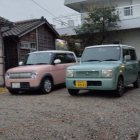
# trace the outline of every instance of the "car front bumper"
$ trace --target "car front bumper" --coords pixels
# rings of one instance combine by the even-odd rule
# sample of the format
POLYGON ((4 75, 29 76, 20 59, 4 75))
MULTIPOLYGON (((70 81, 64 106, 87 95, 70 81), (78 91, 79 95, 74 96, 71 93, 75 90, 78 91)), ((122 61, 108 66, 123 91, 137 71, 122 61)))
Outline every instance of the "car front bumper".
POLYGON ((89 90, 87 89, 92 90, 115 90, 117 86, 116 81, 112 78, 104 78, 92 79, 94 78, 90 79, 81 79, 67 78, 66 81, 66 87, 69 89, 84 89, 89 90), (86 87, 77 87, 75 83, 77 82, 75 81, 86 81, 87 84, 86 87))

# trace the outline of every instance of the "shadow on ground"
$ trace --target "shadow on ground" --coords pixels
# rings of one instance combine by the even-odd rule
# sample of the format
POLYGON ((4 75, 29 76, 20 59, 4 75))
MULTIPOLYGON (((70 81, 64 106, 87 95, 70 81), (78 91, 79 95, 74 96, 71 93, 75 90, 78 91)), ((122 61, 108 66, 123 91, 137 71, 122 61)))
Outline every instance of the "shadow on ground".
MULTIPOLYGON (((35 90, 37 91, 25 91, 14 94, 11 95, 20 96, 25 96, 36 95, 40 96, 38 95, 48 95, 46 94, 41 93, 39 90, 35 90)), ((49 93, 49 94, 53 94, 53 92, 57 92, 55 91, 65 88, 65 84, 60 84, 62 85, 58 85, 54 87, 51 93, 49 93)))
MULTIPOLYGON (((113 91, 105 91, 93 90, 87 91, 89 90, 84 90, 82 91, 81 89, 80 93, 75 97, 103 97, 104 99, 104 97, 108 98, 112 98, 117 97, 118 98, 115 94, 115 92, 113 91)), ((131 86, 129 86, 125 88, 125 92, 123 96, 128 95, 126 94, 130 94, 133 92, 129 92, 136 89, 131 86)))

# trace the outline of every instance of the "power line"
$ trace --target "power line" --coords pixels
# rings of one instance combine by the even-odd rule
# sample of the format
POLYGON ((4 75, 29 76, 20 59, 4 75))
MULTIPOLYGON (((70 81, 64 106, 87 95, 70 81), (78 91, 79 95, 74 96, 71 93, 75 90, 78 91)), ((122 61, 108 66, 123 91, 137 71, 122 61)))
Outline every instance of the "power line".
POLYGON ((51 16, 56 17, 55 15, 54 15, 48 10, 42 6, 34 0, 30 0, 42 9, 51 15, 51 16))
MULTIPOLYGON (((48 10, 38 3, 34 0, 31 0, 32 2, 45 11, 55 18, 58 18, 48 10)), ((67 25, 69 24, 61 20, 53 19, 59 22, 61 23, 59 24, 67 24, 67 25)))

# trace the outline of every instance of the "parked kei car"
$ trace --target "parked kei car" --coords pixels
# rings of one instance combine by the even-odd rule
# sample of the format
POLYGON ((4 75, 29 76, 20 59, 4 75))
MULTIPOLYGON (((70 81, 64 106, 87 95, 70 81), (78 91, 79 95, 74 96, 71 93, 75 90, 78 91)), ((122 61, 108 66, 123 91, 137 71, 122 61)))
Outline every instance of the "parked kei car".
POLYGON ((17 93, 20 91, 38 90, 38 89, 43 93, 48 93, 52 91, 54 85, 65 83, 65 78, 66 68, 77 63, 77 59, 75 54, 73 52, 69 51, 51 50, 53 51, 40 51, 29 53, 26 58, 24 62, 22 62, 22 65, 8 70, 5 75, 5 83, 6 87, 12 95, 13 94, 17 93))
POLYGON ((81 59, 81 63, 75 66, 71 66, 67 68, 66 81, 66 86, 70 95, 77 95, 80 89, 81 90, 113 90, 117 96, 122 96, 124 92, 124 87, 130 84, 133 84, 135 88, 139 88, 140 84, 140 66, 137 59, 135 48, 127 45, 113 44, 109 45, 101 45, 86 47, 82 55, 81 59))

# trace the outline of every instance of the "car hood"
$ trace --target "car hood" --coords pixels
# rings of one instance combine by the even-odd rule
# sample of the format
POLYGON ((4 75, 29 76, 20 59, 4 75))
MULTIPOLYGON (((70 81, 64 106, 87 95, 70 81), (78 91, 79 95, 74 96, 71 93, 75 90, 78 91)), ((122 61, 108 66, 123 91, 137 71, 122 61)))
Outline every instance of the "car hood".
POLYGON ((50 70, 51 66, 52 65, 28 65, 24 66, 20 66, 9 69, 7 72, 30 72, 37 71, 35 72, 40 71, 43 69, 47 69, 50 70))
POLYGON ((68 67, 68 69, 77 70, 88 70, 93 69, 97 70, 106 69, 111 69, 119 66, 120 64, 121 63, 117 61, 117 62, 112 61, 114 62, 110 61, 112 62, 109 61, 105 62, 107 61, 103 61, 101 62, 87 62, 81 63, 77 65, 68 67))

